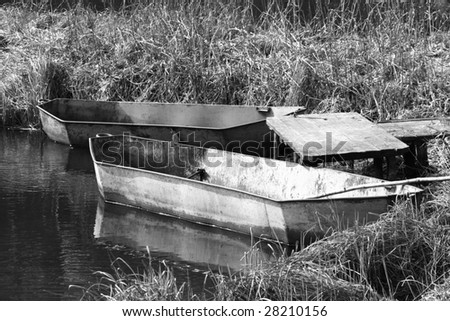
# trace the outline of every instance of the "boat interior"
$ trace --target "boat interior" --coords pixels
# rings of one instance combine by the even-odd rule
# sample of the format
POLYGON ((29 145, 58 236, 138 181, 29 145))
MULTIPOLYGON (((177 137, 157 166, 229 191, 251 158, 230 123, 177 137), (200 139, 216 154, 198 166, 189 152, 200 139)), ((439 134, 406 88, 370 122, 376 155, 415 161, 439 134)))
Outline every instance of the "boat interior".
MULTIPOLYGON (((380 179, 324 168, 315 168, 303 166, 296 163, 270 159, 213 149, 204 148, 170 142, 120 135, 91 138, 91 152, 95 161, 112 165, 118 165, 165 174, 177 176, 181 178, 199 181, 249 193, 277 201, 287 201, 316 198, 329 193, 339 192, 352 187, 367 184, 382 183, 380 179)), ((353 190, 327 196, 325 199, 382 197, 420 193, 421 189, 409 185, 388 187, 376 187, 353 190)))

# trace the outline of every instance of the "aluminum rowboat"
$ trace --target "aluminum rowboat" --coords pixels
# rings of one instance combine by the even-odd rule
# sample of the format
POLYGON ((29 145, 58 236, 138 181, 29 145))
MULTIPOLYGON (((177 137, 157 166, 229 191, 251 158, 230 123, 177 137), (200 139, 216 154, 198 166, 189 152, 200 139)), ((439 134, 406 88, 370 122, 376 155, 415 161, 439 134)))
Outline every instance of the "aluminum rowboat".
POLYGON ((422 190, 410 185, 365 188, 344 192, 337 192, 355 186, 381 183, 385 180, 324 168, 313 168, 294 163, 171 142, 148 139, 125 135, 114 136, 101 136, 90 139, 90 150, 93 160, 98 187, 101 195, 106 202, 126 205, 198 223, 205 224, 292 244, 310 233, 321 235, 331 227, 347 227, 375 220, 399 197, 410 197, 418 200, 422 190), (332 194, 326 197, 319 197, 326 194, 332 194))
POLYGON ((57 142, 74 146, 88 146, 88 137, 94 137, 98 133, 107 132, 113 134, 119 134, 128 133, 137 136, 163 140, 171 140, 175 134, 178 140, 191 144, 207 147, 213 147, 229 150, 233 150, 244 145, 245 149, 249 150, 254 149, 259 156, 263 156, 259 143, 266 141, 266 145, 270 144, 269 136, 270 131, 265 122, 267 117, 275 117, 287 115, 302 109, 298 107, 270 107, 266 108, 246 106, 225 105, 186 104, 119 102, 79 100, 67 99, 56 99, 37 106, 43 130, 49 138, 57 142))

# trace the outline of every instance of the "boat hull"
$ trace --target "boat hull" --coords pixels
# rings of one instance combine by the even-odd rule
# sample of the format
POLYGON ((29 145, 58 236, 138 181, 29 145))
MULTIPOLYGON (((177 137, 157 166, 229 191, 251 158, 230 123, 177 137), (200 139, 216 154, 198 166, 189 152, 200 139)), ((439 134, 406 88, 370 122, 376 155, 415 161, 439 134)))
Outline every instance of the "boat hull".
MULTIPOLYGON (((175 217, 186 220, 252 235, 257 237, 278 240, 284 243, 293 244, 311 236, 321 237, 331 228, 339 227, 344 228, 377 220, 380 213, 385 213, 398 195, 371 196, 365 197, 344 196, 331 199, 296 199, 276 200, 273 196, 280 184, 275 180, 285 172, 285 179, 293 181, 293 185, 288 188, 291 194, 308 174, 331 176, 336 171, 306 168, 300 165, 286 163, 287 169, 280 168, 283 162, 277 161, 265 168, 260 164, 271 161, 252 157, 259 162, 251 164, 242 155, 220 151, 190 147, 176 147, 167 149, 170 143, 165 142, 155 143, 146 149, 139 150, 135 142, 143 142, 131 138, 134 152, 140 152, 141 160, 131 156, 134 165, 124 164, 130 155, 122 154, 118 162, 100 161, 100 152, 93 149, 103 144, 106 148, 102 155, 112 159, 113 154, 105 155, 114 148, 105 144, 109 141, 107 137, 99 139, 91 139, 91 152, 93 156, 96 177, 100 193, 106 202, 121 204, 175 217), (141 159, 148 159, 153 150, 152 158, 162 159, 164 164, 170 159, 181 159, 185 162, 179 166, 168 166, 153 170, 146 169, 141 159), (207 168, 206 172, 210 174, 209 182, 190 178, 195 168, 207 168), (272 176, 265 174, 273 166, 278 167, 272 176), (214 183, 212 176, 216 176, 223 183, 214 183), (231 166, 225 163, 233 159, 236 163, 231 166), (305 172, 295 176, 297 169, 305 172), (250 189, 244 185, 251 185, 250 189), (223 160, 219 165, 218 160, 223 160), (246 168, 249 164, 253 166, 246 168)), ((344 179, 357 184, 364 179, 371 180, 375 179, 354 175, 344 179)), ((413 189, 408 195, 419 193, 420 189, 413 189)), ((336 173, 336 177, 348 175, 343 173, 336 173)))
POLYGON ((270 140, 270 131, 265 122, 267 117, 286 115, 298 110, 298 107, 273 107, 263 111, 255 107, 245 106, 144 103, 118 102, 104 102, 64 99, 56 99, 39 106, 38 108, 43 130, 51 140, 61 143, 81 147, 88 147, 88 138, 93 137, 98 133, 108 133, 114 135, 127 133, 136 136, 162 140, 170 140, 175 139, 190 144, 206 147, 212 147, 240 152, 254 153, 260 156, 270 156, 267 151, 271 147, 270 140), (245 143, 244 150, 239 149, 245 143))
POLYGON ((195 181, 181 181, 177 178, 152 172, 144 172, 124 167, 112 166, 104 164, 95 164, 95 170, 100 192, 106 202, 126 205, 147 210, 156 213, 171 216, 193 222, 217 227, 255 236, 261 238, 278 240, 284 243, 294 244, 306 238, 323 236, 330 228, 343 227, 350 227, 356 224, 361 225, 379 219, 379 214, 384 213, 396 198, 392 197, 371 198, 367 200, 344 199, 331 201, 327 200, 317 200, 286 202, 278 202, 228 189, 199 183, 195 181))

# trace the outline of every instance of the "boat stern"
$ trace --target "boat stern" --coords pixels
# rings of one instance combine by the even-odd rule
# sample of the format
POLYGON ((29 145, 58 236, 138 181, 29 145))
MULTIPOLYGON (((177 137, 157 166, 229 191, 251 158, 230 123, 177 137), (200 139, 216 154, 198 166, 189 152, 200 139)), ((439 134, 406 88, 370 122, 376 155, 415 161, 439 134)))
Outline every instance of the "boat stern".
POLYGON ((70 145, 70 141, 67 129, 66 123, 62 120, 58 118, 51 114, 48 110, 53 102, 51 101, 37 106, 43 130, 50 139, 63 144, 70 145))

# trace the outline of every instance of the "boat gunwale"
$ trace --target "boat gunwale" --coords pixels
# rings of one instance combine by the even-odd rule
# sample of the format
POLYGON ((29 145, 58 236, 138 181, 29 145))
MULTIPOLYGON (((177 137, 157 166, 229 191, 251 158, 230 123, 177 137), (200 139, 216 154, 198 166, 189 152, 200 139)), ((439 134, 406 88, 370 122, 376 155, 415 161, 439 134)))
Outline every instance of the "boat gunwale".
MULTIPOLYGON (((423 190, 411 185, 406 185, 420 190, 415 192, 400 194, 396 194, 380 196, 368 196, 346 197, 331 198, 327 197, 315 198, 312 195, 310 198, 290 199, 279 199, 279 200, 250 192, 225 186, 201 181, 193 180, 184 177, 168 174, 158 172, 147 169, 143 169, 130 166, 118 165, 99 161, 95 158, 92 141, 97 138, 89 138, 89 147, 92 159, 95 165, 100 165, 108 167, 112 167, 136 171, 146 173, 154 174, 162 177, 179 179, 183 181, 201 185, 210 186, 244 194, 254 197, 280 204, 307 202, 327 202, 353 200, 356 201, 370 199, 370 200, 379 199, 384 199, 400 197, 408 197, 408 196, 421 194, 423 190)), ((142 137, 133 136, 128 136, 140 139, 142 137)), ((345 194, 345 191, 341 192, 345 194)))
MULTIPOLYGON (((88 121, 84 121, 68 120, 62 119, 56 116, 44 108, 43 109, 43 105, 37 105, 38 110, 41 111, 63 124, 72 124, 95 125, 114 125, 121 126, 144 127, 161 127, 180 128, 184 128, 202 130, 207 130, 220 131, 233 129, 263 122, 266 122, 266 118, 250 122, 242 123, 237 125, 225 127, 208 127, 188 125, 164 124, 133 123, 117 122, 110 122, 88 121)), ((226 107, 234 106, 240 108, 258 108, 254 106, 227 105, 204 105, 207 106, 228 106, 226 107)), ((274 107, 277 108, 293 108, 288 106, 287 106, 274 107)), ((289 116, 295 112, 290 112, 282 116, 289 116)), ((126 103, 132 103, 131 101, 126 103)))

